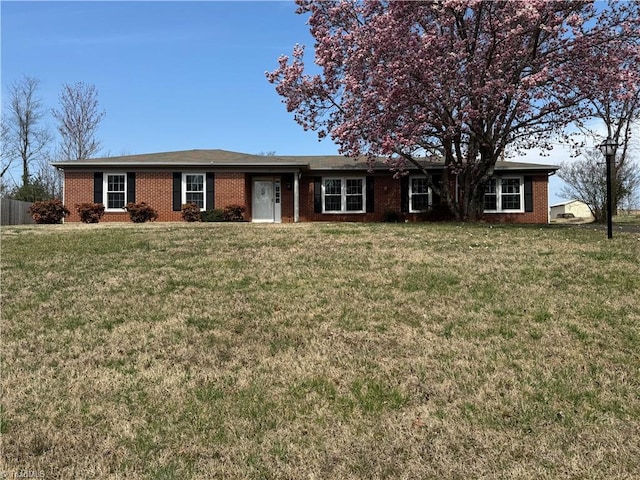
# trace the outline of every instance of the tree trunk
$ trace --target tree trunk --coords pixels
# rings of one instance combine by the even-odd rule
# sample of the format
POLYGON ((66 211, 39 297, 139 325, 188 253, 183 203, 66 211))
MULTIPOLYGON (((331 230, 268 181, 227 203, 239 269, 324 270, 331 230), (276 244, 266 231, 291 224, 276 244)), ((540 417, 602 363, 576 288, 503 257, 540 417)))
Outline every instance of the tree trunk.
POLYGON ((458 187, 457 212, 456 219, 462 221, 476 222, 481 219, 484 196, 484 182, 479 188, 472 172, 464 172, 458 175, 458 187))
POLYGON ((479 164, 470 165, 458 175, 459 198, 458 199, 460 213, 458 219, 462 221, 478 222, 482 217, 484 206, 485 185, 492 175, 495 162, 486 151, 480 154, 482 158, 479 164))

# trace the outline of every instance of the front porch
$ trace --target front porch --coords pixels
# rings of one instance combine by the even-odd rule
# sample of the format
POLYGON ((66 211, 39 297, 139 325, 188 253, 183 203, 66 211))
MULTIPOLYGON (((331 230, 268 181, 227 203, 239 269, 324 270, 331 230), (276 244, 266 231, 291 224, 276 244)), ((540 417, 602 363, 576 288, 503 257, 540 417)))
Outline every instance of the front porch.
POLYGON ((296 223, 300 221, 300 195, 299 172, 287 173, 277 175, 264 173, 248 174, 246 183, 247 187, 246 203, 247 207, 247 219, 255 223, 296 223))

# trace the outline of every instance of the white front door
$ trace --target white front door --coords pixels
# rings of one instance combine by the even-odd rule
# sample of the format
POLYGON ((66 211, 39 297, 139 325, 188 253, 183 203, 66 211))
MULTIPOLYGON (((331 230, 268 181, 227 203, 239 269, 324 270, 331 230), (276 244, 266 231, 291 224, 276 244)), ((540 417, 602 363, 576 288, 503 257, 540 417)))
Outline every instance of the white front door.
POLYGON ((281 183, 279 179, 258 179, 253 182, 252 220, 255 222, 281 222, 281 183))

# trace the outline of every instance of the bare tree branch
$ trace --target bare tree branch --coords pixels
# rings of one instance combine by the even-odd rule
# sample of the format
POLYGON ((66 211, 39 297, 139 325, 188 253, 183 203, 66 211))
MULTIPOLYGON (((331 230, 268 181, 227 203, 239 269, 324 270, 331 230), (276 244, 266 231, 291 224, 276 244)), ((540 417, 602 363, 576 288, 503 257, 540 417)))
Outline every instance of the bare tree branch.
POLYGON ((37 89, 39 85, 39 80, 32 77, 24 76, 22 80, 12 83, 8 90, 9 95, 8 110, 3 119, 3 145, 3 162, 3 175, 8 171, 11 164, 14 160, 21 160, 23 169, 22 178, 22 185, 28 185, 30 176, 29 167, 31 163, 44 155, 51 142, 52 138, 47 127, 40 124, 45 114, 41 101, 37 96, 37 89))
POLYGON ((99 108, 98 93, 94 85, 78 82, 73 85, 65 84, 59 96, 60 109, 51 109, 52 116, 58 121, 57 129, 62 138, 60 148, 62 157, 69 160, 79 160, 89 158, 96 154, 100 149, 100 142, 95 135, 99 125, 106 113, 99 108))
MULTIPOLYGON (((599 151, 595 149, 586 152, 582 157, 572 162, 563 164, 557 175, 567 184, 560 193, 563 198, 580 200, 589 206, 592 214, 597 222, 606 222, 606 174, 603 157, 599 151)), ((633 198, 640 187, 640 167, 628 158, 625 163, 616 167, 613 180, 613 186, 614 210, 626 199, 633 198)))

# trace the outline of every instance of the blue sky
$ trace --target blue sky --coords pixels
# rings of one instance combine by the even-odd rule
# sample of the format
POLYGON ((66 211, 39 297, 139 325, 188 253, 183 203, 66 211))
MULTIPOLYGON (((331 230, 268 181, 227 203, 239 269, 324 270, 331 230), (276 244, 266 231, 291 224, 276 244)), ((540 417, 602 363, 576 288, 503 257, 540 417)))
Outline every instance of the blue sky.
MULTIPOLYGON (((175 2, 24 2, 2 1, 0 5, 2 94, 5 99, 8 85, 26 75, 40 79, 40 97, 48 109, 56 107, 62 84, 80 81, 95 85, 99 93, 99 103, 107 113, 97 132, 103 147, 102 154, 118 155, 180 150, 217 148, 254 154, 272 151, 282 155, 314 155, 337 154, 337 148, 330 140, 318 141, 315 133, 304 131, 287 112, 273 86, 267 82, 263 72, 276 68, 278 55, 290 54, 295 43, 307 45, 308 59, 312 56, 313 40, 309 33, 305 17, 295 14, 296 5, 291 1, 175 2)), ((557 163, 567 154, 558 151, 549 158, 528 155, 528 162, 557 163)), ((559 202, 560 179, 552 177, 550 185, 550 203, 559 202)), ((53 118, 47 120, 54 131, 53 118)))
POLYGON ((318 143, 314 135, 303 131, 286 111, 272 85, 265 80, 264 72, 276 68, 279 54, 291 52, 294 43, 312 43, 303 18, 295 14, 295 4, 289 2, 8 2, 2 1, 2 87, 5 95, 7 85, 24 74, 41 80, 40 94, 45 104, 55 107, 62 84, 80 81, 97 85, 100 103, 107 113, 98 131, 105 149, 114 155, 202 148, 218 148, 253 153, 275 151, 280 154, 335 153, 335 146, 329 142, 318 143))

